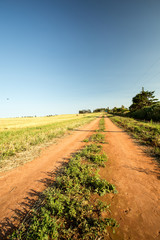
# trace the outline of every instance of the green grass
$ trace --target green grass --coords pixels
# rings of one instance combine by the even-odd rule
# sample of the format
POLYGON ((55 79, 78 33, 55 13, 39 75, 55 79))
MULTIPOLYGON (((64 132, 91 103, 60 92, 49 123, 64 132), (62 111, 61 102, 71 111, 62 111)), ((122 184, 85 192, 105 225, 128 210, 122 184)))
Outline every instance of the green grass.
POLYGON ((89 139, 89 141, 97 143, 105 143, 105 136, 104 135, 100 133, 95 133, 97 134, 93 134, 89 139))
POLYGON ((105 153, 100 154, 100 152, 102 147, 101 145, 91 144, 89 145, 88 145, 80 152, 80 156, 94 164, 99 165, 97 166, 105 167, 104 161, 105 162, 107 161, 107 157, 105 153))
POLYGON ((105 143, 105 136, 104 135, 100 133, 95 133, 97 134, 93 134, 93 135, 86 139, 84 139, 84 142, 90 142, 101 143, 105 143))
POLYGON ((147 145, 152 147, 152 148, 151 152, 159 157, 160 157, 160 124, 158 123, 148 122, 138 121, 134 119, 130 118, 114 116, 110 117, 110 119, 117 124, 122 127, 126 130, 130 132, 134 137, 143 143, 147 145))
POLYGON ((94 119, 96 115, 94 114, 90 114, 92 115, 77 116, 76 115, 74 119, 64 120, 66 121, 55 122, 52 124, 43 125, 34 127, 28 127, 16 129, 12 129, 3 131, 0 132, 0 167, 4 166, 3 165, 3 159, 7 159, 17 154, 25 151, 29 151, 33 146, 35 146, 52 141, 55 138, 61 137, 62 136, 70 129, 76 128, 87 123, 88 123, 94 119))
POLYGON ((98 133, 92 135, 92 136, 86 139, 84 139, 84 142, 90 142, 101 143, 105 143, 105 136, 99 132, 103 132, 105 129, 105 122, 104 117, 103 115, 99 122, 99 129, 95 131, 98 133))
POLYGON ((87 240, 92 239, 96 240, 103 238, 107 231, 107 228, 111 228, 114 230, 118 225, 114 219, 107 217, 102 217, 102 213, 106 212, 106 216, 109 209, 109 205, 99 200, 93 200, 92 195, 95 194, 102 196, 107 193, 116 193, 115 186, 100 178, 97 167, 88 163, 89 159, 86 151, 90 154, 99 154, 102 148, 100 145, 90 144, 73 156, 68 163, 59 170, 55 180, 50 187, 45 190, 39 204, 31 212, 29 217, 12 235, 10 239, 14 240, 19 239, 23 240, 30 239, 41 239, 39 240, 49 239, 60 240, 83 239, 87 240))
MULTIPOLYGON (((84 117, 84 115, 76 114, 63 114, 65 115, 48 116, 50 117, 44 116, 46 117, 27 117, 9 118, 0 118, 0 131, 8 130, 13 129, 18 129, 28 127, 35 127, 40 126, 47 125, 59 122, 65 122, 63 121, 73 120, 77 118, 79 118, 79 119, 84 117)), ((85 116, 90 116, 94 114, 92 114, 85 114, 85 116)))
POLYGON ((99 122, 99 132, 104 132, 105 128, 105 122, 104 117, 103 115, 99 122))

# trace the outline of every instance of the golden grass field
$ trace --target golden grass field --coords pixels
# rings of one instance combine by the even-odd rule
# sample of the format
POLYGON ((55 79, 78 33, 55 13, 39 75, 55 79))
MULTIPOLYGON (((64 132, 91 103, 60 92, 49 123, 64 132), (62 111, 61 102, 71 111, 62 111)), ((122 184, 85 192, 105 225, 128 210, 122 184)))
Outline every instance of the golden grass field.
MULTIPOLYGON (((41 126, 55 123, 64 121, 77 119, 77 116, 79 119, 83 119, 84 117, 84 115, 76 114, 66 114, 62 115, 59 115, 47 117, 29 117, 11 118, 0 118, 0 131, 6 130, 9 129, 16 129, 20 128, 29 127, 41 126)), ((88 116, 92 115, 90 114, 86 114, 85 117, 88 116)))
MULTIPOLYGON (((23 156, 27 154, 31 155, 31 151, 36 152, 35 148, 39 146, 45 145, 54 141, 55 139, 60 137, 67 133, 68 131, 81 126, 91 121, 100 114, 95 114, 72 114, 47 117, 39 117, 17 118, 0 118, 0 140, 1 138, 0 145, 0 171, 3 171, 5 167, 8 171, 8 166, 18 166, 16 158, 23 156)), ((21 164, 23 163, 23 159, 20 159, 21 164)))

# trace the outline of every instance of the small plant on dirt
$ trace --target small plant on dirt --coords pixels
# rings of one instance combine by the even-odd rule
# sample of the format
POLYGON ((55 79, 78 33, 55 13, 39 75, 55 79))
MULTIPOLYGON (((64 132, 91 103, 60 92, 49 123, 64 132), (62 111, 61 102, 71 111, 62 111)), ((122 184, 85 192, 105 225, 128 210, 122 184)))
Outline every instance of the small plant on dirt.
POLYGON ((104 167, 105 167, 104 161, 105 163, 107 161, 107 157, 105 153, 104 153, 100 155, 98 154, 90 154, 89 158, 87 158, 87 160, 99 166, 104 167))
POLYGON ((86 146, 80 151, 81 153, 81 157, 83 154, 84 153, 86 152, 87 153, 100 153, 102 148, 102 146, 100 145, 95 144, 91 144, 86 146))
POLYGON ((107 157, 105 153, 101 154, 100 153, 100 152, 102 148, 102 146, 101 145, 91 144, 89 145, 87 145, 82 151, 81 149, 80 156, 82 157, 88 161, 89 161, 97 165, 98 166, 100 166, 105 167, 104 162, 108 161, 107 160, 107 157))
POLYGON ((83 142, 89 142, 89 139, 84 139, 83 142))
POLYGON ((93 134, 90 138, 90 141, 98 143, 105 143, 105 139, 104 135, 100 133, 95 133, 97 134, 93 134))
POLYGON ((110 193, 110 192, 114 193, 118 193, 117 192, 114 185, 113 185, 109 183, 104 179, 100 179, 98 174, 92 176, 88 176, 86 183, 86 187, 92 191, 94 193, 96 193, 101 196, 105 195, 106 193, 110 193))
POLYGON ((96 133, 92 135, 88 138, 82 141, 85 142, 90 142, 101 143, 105 143, 105 136, 103 134, 99 133, 96 133))

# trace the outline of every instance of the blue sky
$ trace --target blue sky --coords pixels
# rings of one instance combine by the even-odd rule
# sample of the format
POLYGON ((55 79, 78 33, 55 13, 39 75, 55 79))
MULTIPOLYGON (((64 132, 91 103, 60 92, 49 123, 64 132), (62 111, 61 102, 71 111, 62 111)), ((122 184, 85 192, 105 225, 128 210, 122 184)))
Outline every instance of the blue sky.
POLYGON ((111 0, 22 0, 0 0, 0 117, 12 117, 34 115, 41 116, 50 114, 76 113, 81 109, 94 109, 100 107, 119 107, 122 105, 129 107, 134 96, 141 91, 142 85, 146 90, 155 91, 155 96, 160 99, 160 0, 111 0))

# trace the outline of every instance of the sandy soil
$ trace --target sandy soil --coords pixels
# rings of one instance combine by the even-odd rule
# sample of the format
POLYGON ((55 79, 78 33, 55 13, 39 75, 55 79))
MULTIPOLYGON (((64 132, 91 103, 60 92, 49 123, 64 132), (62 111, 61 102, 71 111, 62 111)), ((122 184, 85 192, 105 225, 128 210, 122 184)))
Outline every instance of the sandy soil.
MULTIPOLYGON (((103 197, 106 202, 111 203, 111 216, 117 220, 120 225, 115 234, 110 233, 109 239, 116 240, 160 240, 160 172, 155 160, 145 154, 142 150, 143 148, 135 143, 133 139, 121 129, 116 126, 107 118, 105 119, 106 129, 105 133, 108 144, 103 145, 104 150, 107 154, 109 159, 105 168, 100 171, 101 176, 116 185, 117 189, 119 193, 115 195, 109 194, 103 197)), ((95 131, 98 126, 99 119, 93 120, 93 122, 78 130, 73 132, 71 135, 59 140, 58 143, 51 146, 43 151, 41 156, 33 161, 6 173, 0 175, 0 234, 0 239, 6 239, 9 229, 23 217, 36 198, 49 182, 53 178, 55 170, 59 166, 70 157, 72 153, 76 151, 84 145, 83 140, 95 131)))
POLYGON ((148 156, 143 152, 144 148, 134 142, 132 138, 121 129, 114 125, 109 118, 105 118, 106 130, 106 141, 109 143, 104 145, 105 152, 107 153, 109 160, 105 169, 101 171, 102 176, 106 178, 109 182, 116 185, 119 194, 112 196, 106 196, 106 201, 111 201, 111 206, 112 216, 118 221, 120 225, 115 234, 110 234, 110 239, 117 240, 156 240, 160 239, 160 169, 155 160, 148 156))
POLYGON ((75 152, 85 144, 81 142, 95 131, 93 130, 98 128, 99 119, 97 118, 89 124, 72 132, 70 135, 58 140, 58 142, 49 147, 43 151, 40 156, 33 161, 26 164, 22 166, 12 170, 5 173, 0 173, 0 239, 6 239, 6 237, 10 231, 26 214, 29 208, 33 205, 36 198, 40 193, 49 183, 54 176, 53 172, 54 173, 59 166, 71 156, 71 154, 75 152))

